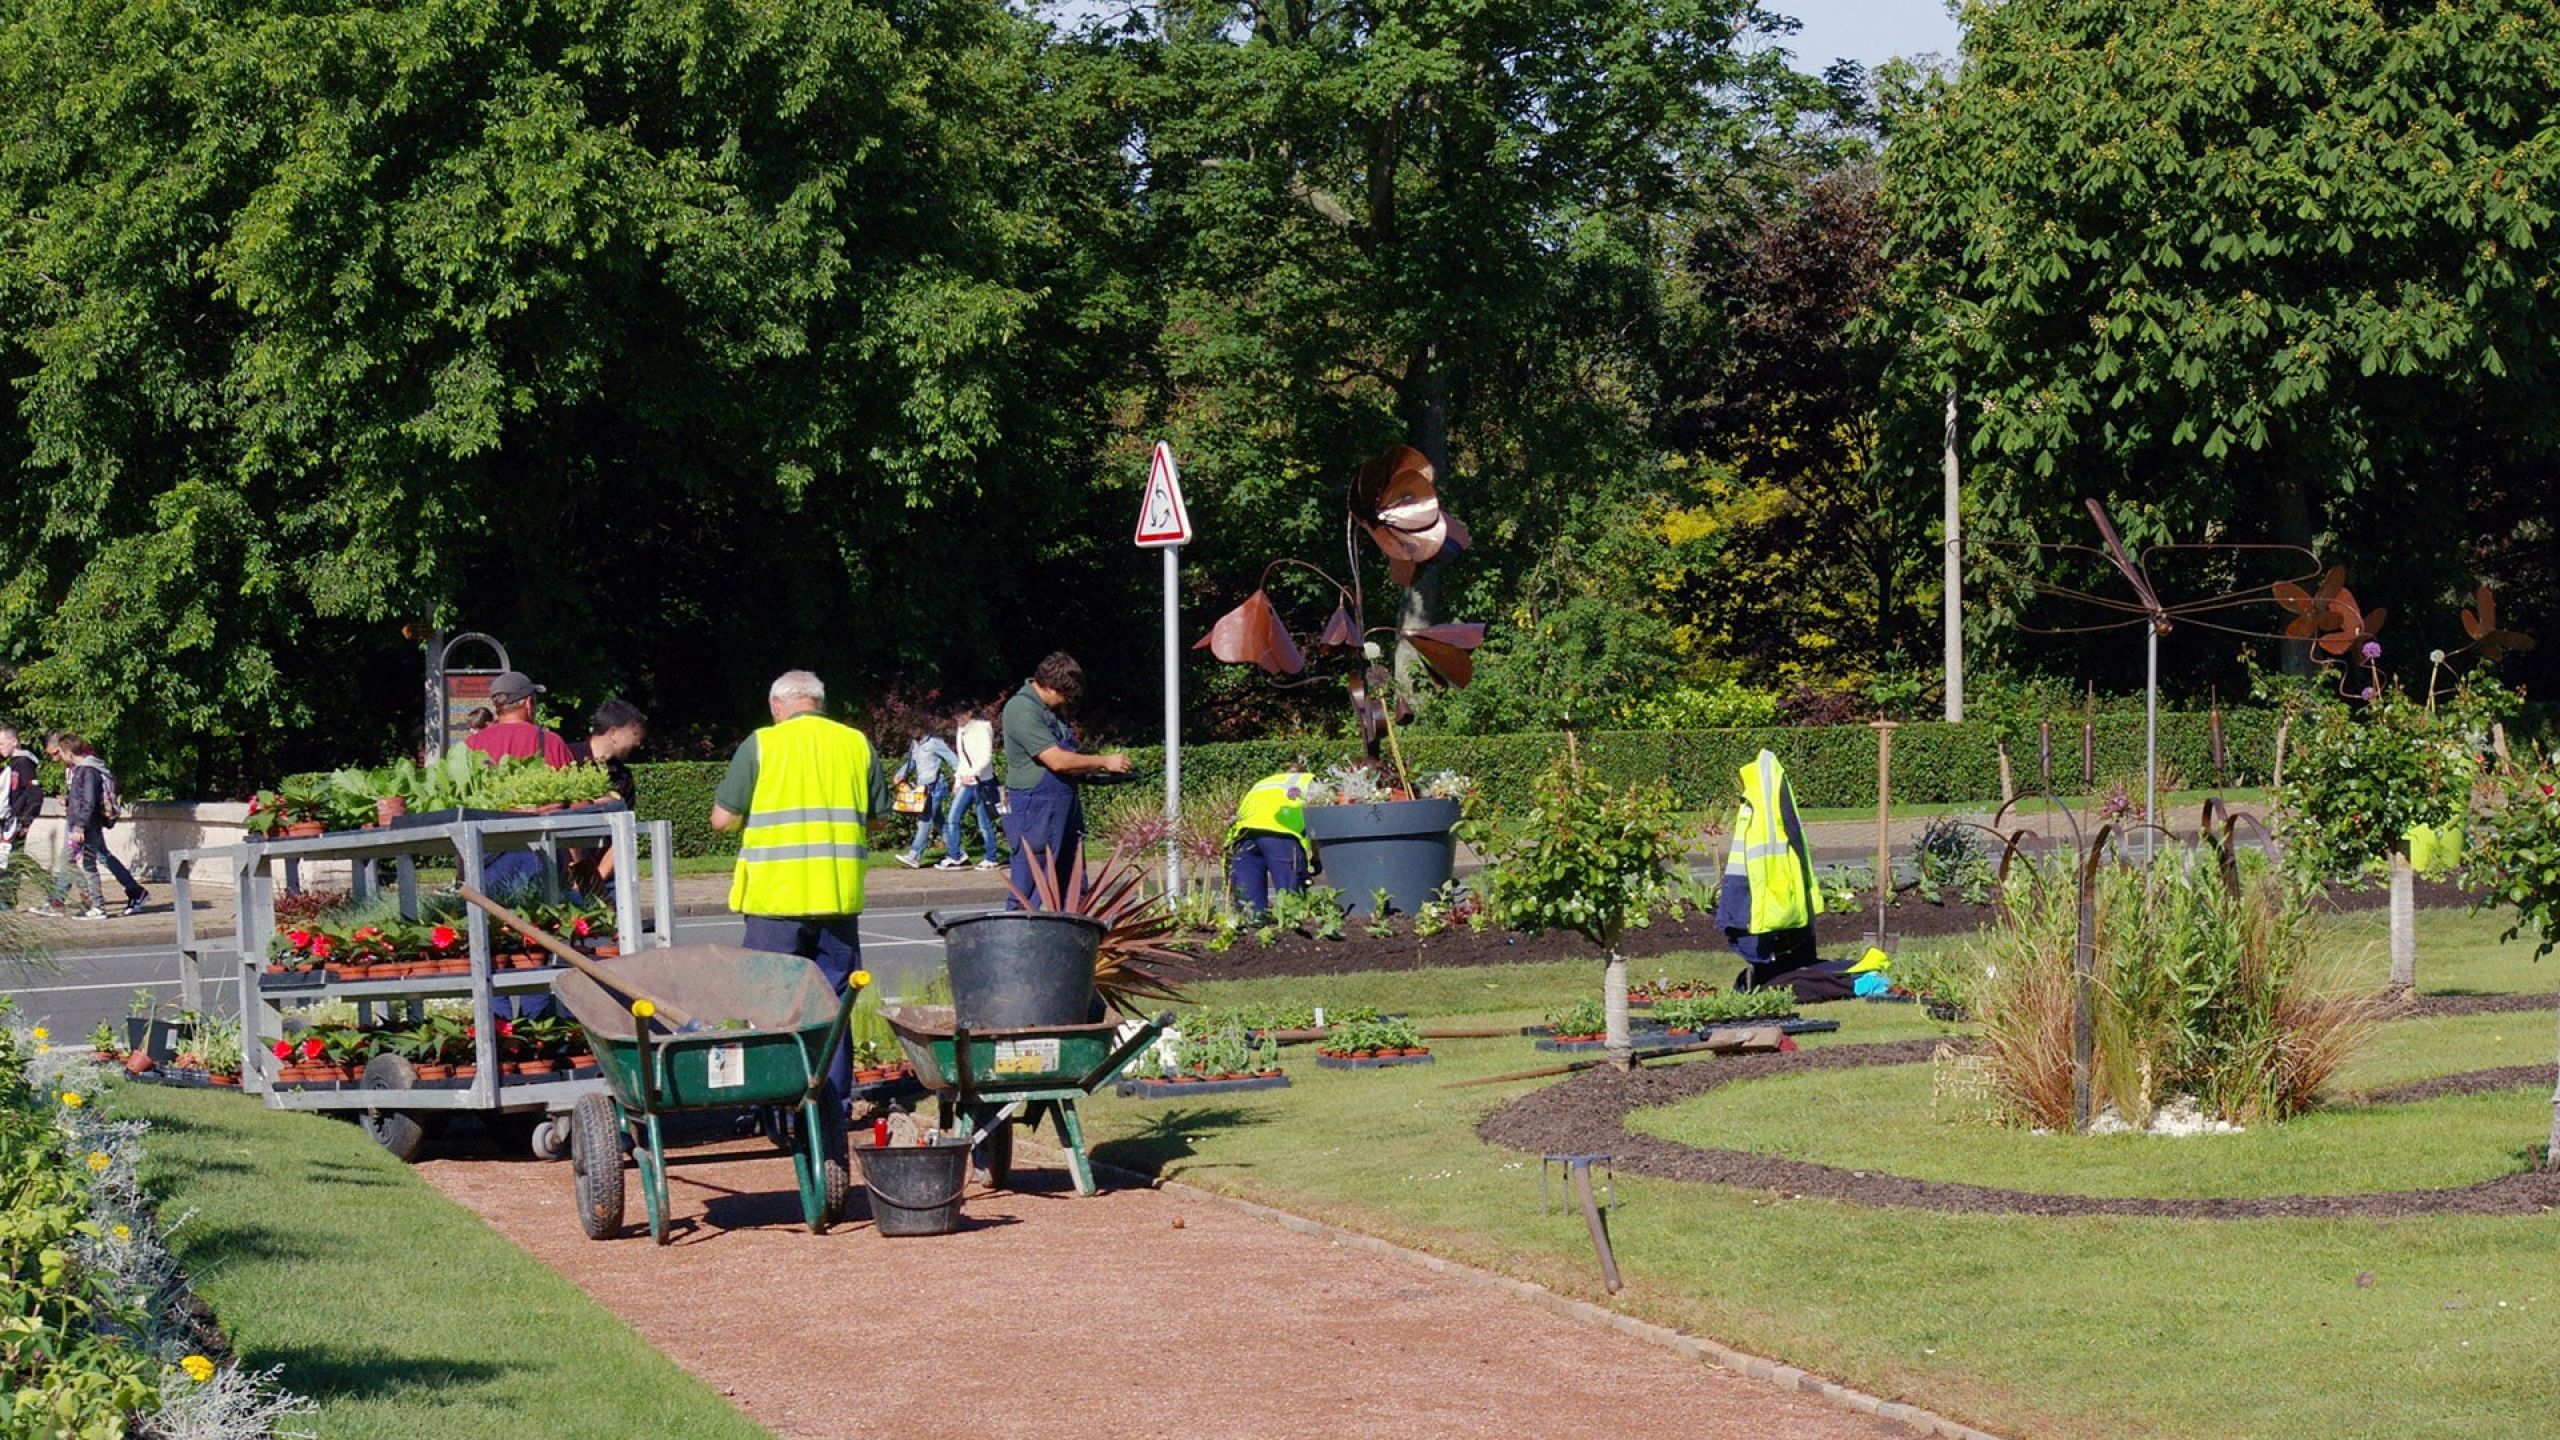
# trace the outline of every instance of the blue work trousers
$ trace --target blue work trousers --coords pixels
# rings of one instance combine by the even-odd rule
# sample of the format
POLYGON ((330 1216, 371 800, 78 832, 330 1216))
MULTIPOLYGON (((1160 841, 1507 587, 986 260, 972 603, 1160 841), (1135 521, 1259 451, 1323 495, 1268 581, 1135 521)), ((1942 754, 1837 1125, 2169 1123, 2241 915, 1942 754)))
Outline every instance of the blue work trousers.
MULTIPOLYGON (((1009 790, 1006 835, 1011 851, 1011 882, 1020 895, 1036 903, 1040 896, 1031 871, 1034 864, 1042 865, 1061 887, 1069 866, 1078 863, 1082 835, 1079 797, 1069 784, 1045 773, 1036 787, 1009 790)), ((1019 902, 1009 897, 1007 909, 1023 909, 1019 902)))
MULTIPOLYGON (((839 998, 844 994, 852 972, 860 967, 859 916, 785 917, 751 915, 744 917, 743 949, 766 953, 795 955, 814 961, 839 998)), ((837 1044, 828 1072, 826 1103, 834 1104, 841 1114, 851 1094, 850 1042, 837 1044)))
POLYGON ((1237 902, 1248 916, 1258 919, 1267 913, 1272 892, 1303 890, 1306 878, 1306 855, 1299 841, 1292 836, 1262 832, 1248 832, 1240 838, 1231 856, 1230 878, 1237 902))

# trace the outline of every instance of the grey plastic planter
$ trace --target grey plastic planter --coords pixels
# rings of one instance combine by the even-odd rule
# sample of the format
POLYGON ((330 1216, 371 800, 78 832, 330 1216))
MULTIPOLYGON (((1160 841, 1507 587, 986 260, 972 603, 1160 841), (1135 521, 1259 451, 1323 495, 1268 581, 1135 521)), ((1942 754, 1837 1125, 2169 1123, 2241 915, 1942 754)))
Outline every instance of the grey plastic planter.
POLYGON ((1308 833, 1317 843, 1323 868, 1320 882, 1341 891, 1351 916, 1364 917, 1371 913, 1373 892, 1385 888, 1395 913, 1410 916, 1454 876, 1455 841, 1451 831, 1462 813, 1456 800, 1423 799, 1398 802, 1309 806, 1305 812, 1308 833))

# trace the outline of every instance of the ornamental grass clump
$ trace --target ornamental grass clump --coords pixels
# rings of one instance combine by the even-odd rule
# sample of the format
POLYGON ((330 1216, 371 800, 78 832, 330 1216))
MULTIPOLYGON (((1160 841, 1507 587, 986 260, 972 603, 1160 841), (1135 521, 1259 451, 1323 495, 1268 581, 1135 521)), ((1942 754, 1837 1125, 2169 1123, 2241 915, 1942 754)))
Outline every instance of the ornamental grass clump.
MULTIPOLYGON (((2321 1087, 2372 1033, 2381 998, 2339 985, 2340 964, 2313 953, 2306 893, 2258 863, 2227 867, 2216 850, 2203 847, 2181 854, 2164 853, 2149 869, 2104 864, 2096 869, 2090 1078, 2092 1114, 2111 1108, 2128 1125, 2141 1129, 2172 1096, 2188 1095, 2215 1118, 2239 1125, 2279 1122, 2310 1107, 2321 1087)), ((2074 959, 2081 866, 2068 854, 2014 869, 2006 887, 2007 912, 1987 943, 1983 980, 1975 996, 1996 1086, 2008 1117, 2040 1128, 2069 1129, 2074 1124, 2074 959)))

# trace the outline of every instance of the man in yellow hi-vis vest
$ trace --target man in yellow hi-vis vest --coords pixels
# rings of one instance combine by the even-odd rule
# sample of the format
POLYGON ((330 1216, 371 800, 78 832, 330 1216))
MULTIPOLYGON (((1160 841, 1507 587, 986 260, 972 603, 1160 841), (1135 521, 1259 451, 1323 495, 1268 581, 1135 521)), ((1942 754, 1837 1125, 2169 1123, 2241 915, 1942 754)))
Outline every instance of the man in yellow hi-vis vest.
POLYGON ((1307 771, 1289 771, 1268 776, 1251 787, 1242 798, 1226 839, 1231 852, 1231 882, 1237 901, 1247 915, 1258 918, 1267 913, 1271 892, 1303 890, 1315 847, 1306 834, 1304 793, 1313 776, 1307 771))
MULTIPOLYGON (((840 996, 860 961, 859 927, 870 824, 890 811, 883 775, 866 736, 819 713, 826 693, 817 675, 795 669, 775 679, 767 697, 773 724, 755 732, 740 746, 715 794, 710 820, 716 831, 744 827, 730 895, 730 908, 745 917, 745 949, 797 955, 814 961, 840 996)), ((850 1094, 849 1046, 838 1046, 829 1074, 834 1103, 842 1105, 850 1094)))
POLYGON ((1736 812, 1717 910, 1717 920, 1735 951, 1750 965, 1738 984, 1747 988, 1774 983, 1785 973, 1816 963, 1814 919, 1823 909, 1821 890, 1815 881, 1801 823, 1783 765, 1766 749, 1739 771, 1742 800, 1736 812))

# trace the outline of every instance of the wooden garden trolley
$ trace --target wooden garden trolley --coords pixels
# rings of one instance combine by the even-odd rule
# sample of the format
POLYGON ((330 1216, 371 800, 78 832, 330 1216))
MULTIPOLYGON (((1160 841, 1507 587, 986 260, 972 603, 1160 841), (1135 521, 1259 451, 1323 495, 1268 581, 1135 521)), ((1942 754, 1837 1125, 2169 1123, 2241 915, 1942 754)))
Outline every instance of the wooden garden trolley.
POLYGON ((1001 1188, 1009 1183, 1014 1125, 1035 1127, 1044 1118, 1051 1119, 1080 1195, 1097 1194, 1076 1103, 1112 1080, 1174 1020, 1171 1012, 1138 1023, 1126 1036, 1117 1022, 974 1031, 958 1028, 950 1006, 899 1006, 883 1012, 921 1084, 936 1097, 944 1128, 961 1119, 971 1131, 988 1130, 981 1153, 990 1183, 1001 1188))

